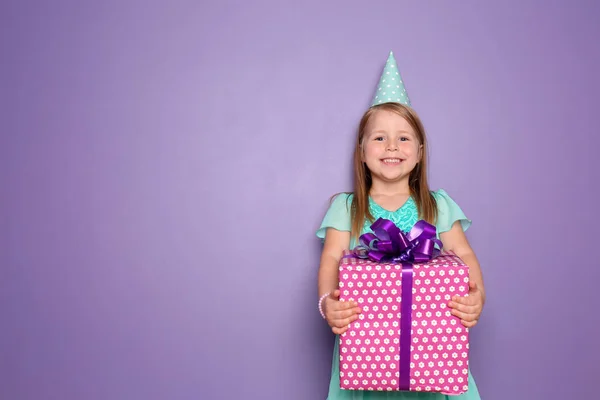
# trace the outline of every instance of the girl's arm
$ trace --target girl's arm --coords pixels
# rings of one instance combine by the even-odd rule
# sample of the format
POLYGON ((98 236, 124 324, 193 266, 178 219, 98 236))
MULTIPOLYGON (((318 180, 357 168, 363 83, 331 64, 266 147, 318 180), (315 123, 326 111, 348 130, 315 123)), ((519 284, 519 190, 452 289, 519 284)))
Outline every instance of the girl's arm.
POLYGON ((332 228, 327 228, 325 239, 320 262, 318 281, 318 287, 319 297, 329 292, 331 293, 338 288, 338 270, 339 264, 343 251, 349 248, 350 238, 350 232, 337 230, 332 228))
POLYGON ((323 301, 323 310, 327 321, 335 334, 340 334, 346 331, 349 324, 358 318, 360 310, 356 302, 339 302, 338 278, 339 264, 344 250, 348 249, 350 240, 350 232, 339 231, 332 228, 328 228, 326 233, 324 245, 321 257, 318 279, 318 287, 319 297, 327 293, 331 293, 323 301))
POLYGON ((453 314, 461 318, 464 325, 470 327, 474 326, 477 322, 479 318, 485 302, 485 290, 482 273, 478 260, 468 241, 459 221, 455 221, 450 230, 440 234, 440 238, 443 244, 444 249, 452 251, 468 265, 469 269, 470 290, 468 297, 461 297, 455 296, 449 306, 453 308, 453 314))

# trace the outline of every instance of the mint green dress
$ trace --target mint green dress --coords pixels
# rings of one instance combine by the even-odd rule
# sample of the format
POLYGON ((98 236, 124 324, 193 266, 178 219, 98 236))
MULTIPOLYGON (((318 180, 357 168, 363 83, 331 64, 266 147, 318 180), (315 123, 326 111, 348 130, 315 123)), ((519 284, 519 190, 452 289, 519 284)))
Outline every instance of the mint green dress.
MULTIPOLYGON (((329 389, 327 400, 374 400, 385 399, 408 400, 412 399, 431 400, 480 400, 479 392, 469 369, 468 383, 469 391, 457 396, 450 396, 438 393, 410 392, 377 392, 344 390, 340 389, 339 380, 339 336, 336 335, 335 340, 329 389)), ((326 213, 321 225, 317 232, 317 236, 323 240, 325 238, 326 228, 332 228, 342 231, 351 231, 350 206, 353 194, 340 194, 335 197, 326 213)), ((457 204, 443 189, 432 192, 437 202, 438 212, 438 221, 436 225, 437 234, 450 230, 454 222, 459 220, 465 232, 472 223, 457 204)), ((369 209, 375 219, 380 217, 391 220, 403 231, 409 231, 418 220, 418 213, 415 201, 411 196, 397 211, 389 211, 383 208, 369 198, 369 209)), ((364 225, 361 233, 371 232, 370 227, 371 223, 367 221, 364 225)), ((349 247, 353 248, 355 244, 353 240, 349 247)))

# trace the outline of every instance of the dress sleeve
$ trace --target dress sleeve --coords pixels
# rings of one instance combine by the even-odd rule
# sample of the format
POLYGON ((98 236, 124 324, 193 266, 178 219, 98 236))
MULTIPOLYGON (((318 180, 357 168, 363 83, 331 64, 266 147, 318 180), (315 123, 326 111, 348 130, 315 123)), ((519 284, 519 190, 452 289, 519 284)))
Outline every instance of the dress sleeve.
POLYGON ((351 209, 352 195, 350 194, 342 193, 337 195, 332 201, 328 209, 316 234, 322 241, 324 240, 327 228, 332 228, 341 231, 351 231, 351 209))
POLYGON ((472 221, 468 219, 460 207, 443 189, 440 189, 433 193, 437 203, 438 212, 437 231, 439 233, 446 232, 450 230, 455 221, 460 221, 463 231, 466 231, 470 226, 472 221))

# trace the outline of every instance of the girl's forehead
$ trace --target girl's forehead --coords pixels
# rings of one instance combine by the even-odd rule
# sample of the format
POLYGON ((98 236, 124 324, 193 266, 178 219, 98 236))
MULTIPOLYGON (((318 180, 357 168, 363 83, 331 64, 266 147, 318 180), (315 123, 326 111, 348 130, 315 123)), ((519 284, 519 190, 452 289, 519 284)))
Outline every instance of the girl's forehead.
POLYGON ((369 124, 404 124, 409 125, 407 120, 400 115, 394 112, 385 110, 379 110, 374 112, 369 119, 369 124))
POLYGON ((405 118, 393 112, 381 110, 375 112, 371 117, 365 127, 365 133, 369 134, 378 131, 390 133, 397 132, 402 132, 409 133, 414 135, 414 130, 405 118))

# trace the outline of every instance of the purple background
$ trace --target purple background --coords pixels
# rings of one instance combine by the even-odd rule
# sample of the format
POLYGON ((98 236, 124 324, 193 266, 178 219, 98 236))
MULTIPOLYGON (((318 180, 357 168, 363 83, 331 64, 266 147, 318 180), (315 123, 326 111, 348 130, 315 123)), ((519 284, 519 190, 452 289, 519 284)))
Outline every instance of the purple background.
POLYGON ((521 1, 483 6, 480 2, 360 2, 356 1, 184 2, 63 2, 4 2, 0 10, 1 87, 0 186, 0 399, 324 399, 327 391, 333 336, 316 311, 316 283, 320 245, 314 235, 332 193, 350 189, 350 159, 357 122, 370 101, 389 51, 393 49, 413 104, 423 118, 431 143, 431 188, 444 187, 475 223, 467 233, 482 265, 489 299, 482 320, 472 333, 471 367, 484 400, 596 397, 600 330, 597 323, 598 262, 587 256, 596 246, 596 200, 590 187, 598 180, 598 126, 600 6, 592 1, 521 1))

